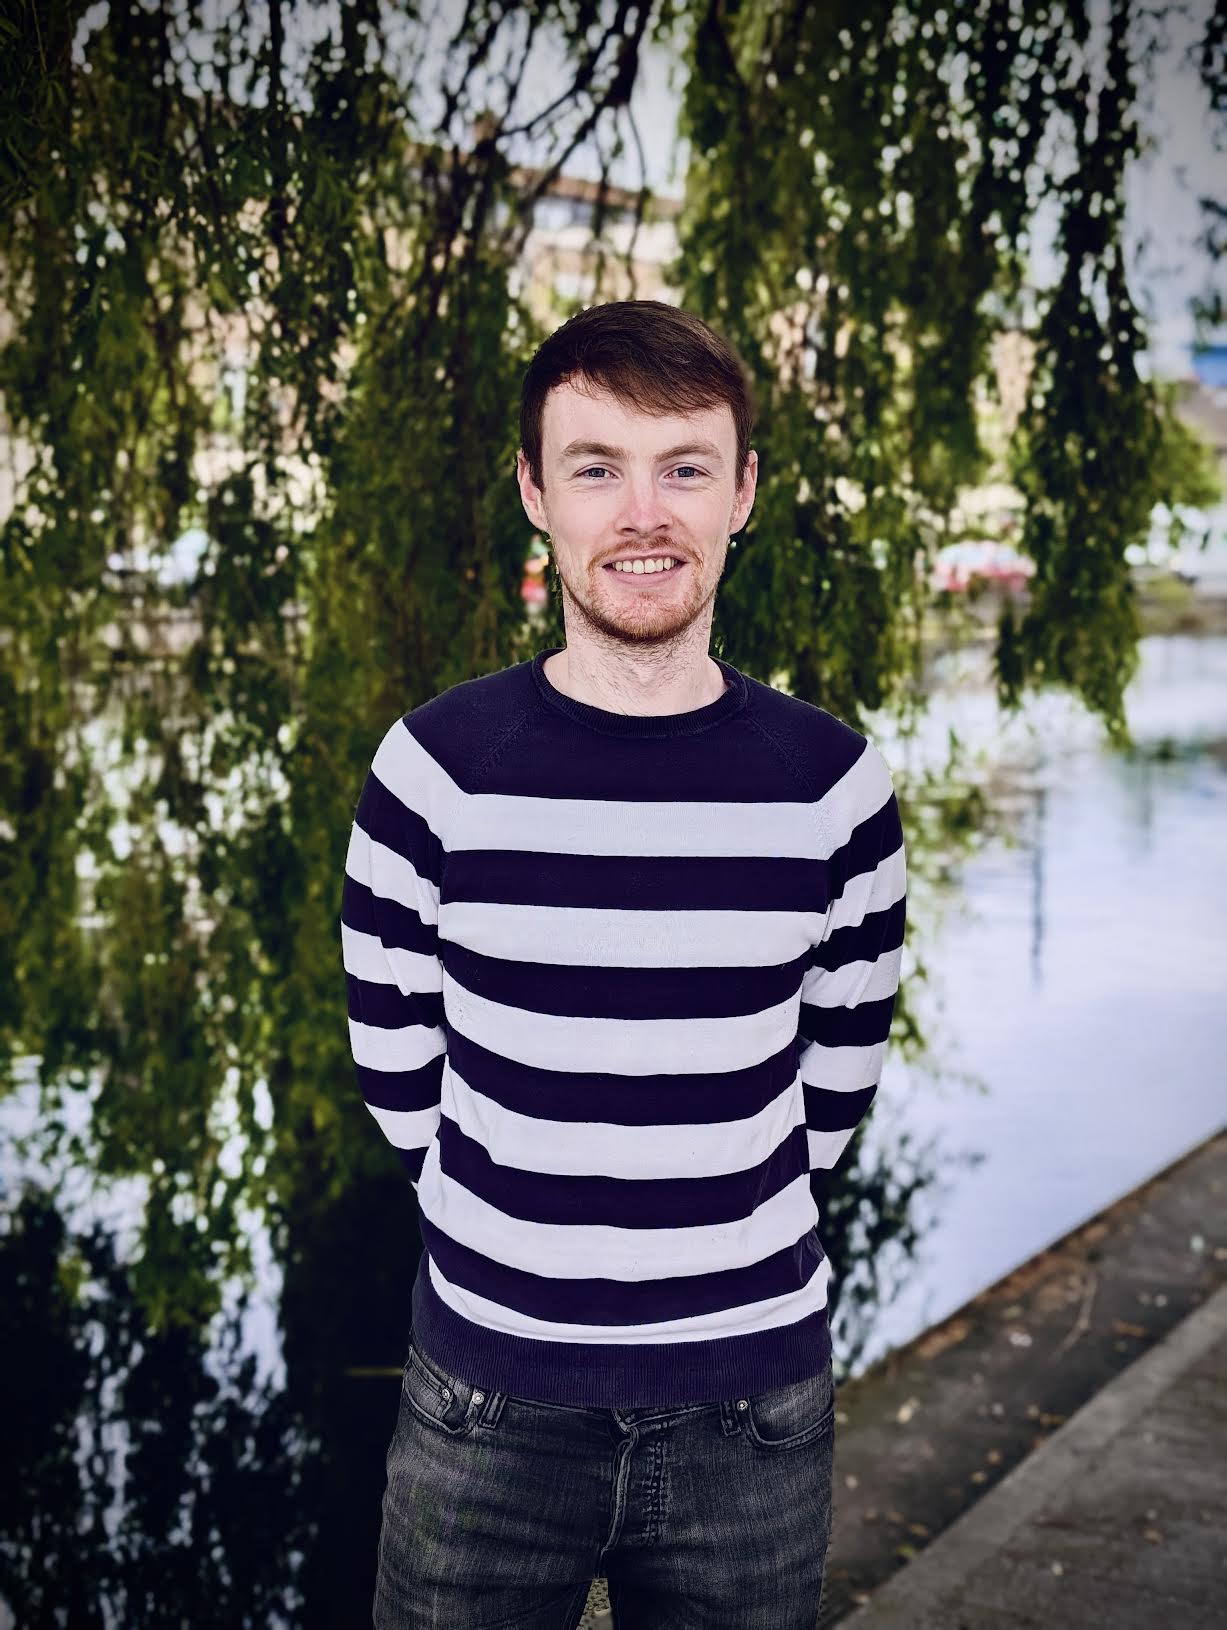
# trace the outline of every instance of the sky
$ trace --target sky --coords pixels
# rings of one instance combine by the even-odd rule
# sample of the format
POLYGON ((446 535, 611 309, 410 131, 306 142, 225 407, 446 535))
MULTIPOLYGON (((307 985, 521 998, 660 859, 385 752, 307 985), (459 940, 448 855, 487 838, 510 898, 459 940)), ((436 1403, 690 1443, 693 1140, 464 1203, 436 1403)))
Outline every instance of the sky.
POLYGON ((1172 44, 1156 64, 1155 107, 1146 120, 1160 147, 1147 161, 1136 165, 1127 185, 1126 225, 1130 241, 1144 234, 1150 239, 1141 253, 1130 261, 1131 287, 1153 325, 1155 359, 1193 339, 1193 321, 1187 303, 1203 287, 1216 280, 1220 292, 1227 292, 1227 267, 1213 268, 1205 251, 1194 247, 1194 240, 1203 228, 1197 205, 1198 194, 1209 194, 1227 203, 1227 120, 1221 130, 1216 153, 1208 98, 1194 70, 1183 63, 1184 50, 1201 36, 1212 0, 1191 0, 1192 19, 1173 19, 1172 44))

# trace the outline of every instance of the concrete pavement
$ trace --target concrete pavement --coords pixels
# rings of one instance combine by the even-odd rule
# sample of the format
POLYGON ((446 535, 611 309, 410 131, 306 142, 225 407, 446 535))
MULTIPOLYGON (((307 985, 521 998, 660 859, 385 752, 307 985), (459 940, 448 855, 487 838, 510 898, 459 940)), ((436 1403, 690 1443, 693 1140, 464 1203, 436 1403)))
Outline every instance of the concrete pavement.
POLYGON ((1227 1619, 1227 1291, 1225 1286, 1083 1406, 1050 1438, 840 1625, 846 1630, 1052 1630, 1058 1628, 1129 1630, 1161 1624, 1165 1630, 1208 1630, 1227 1619))

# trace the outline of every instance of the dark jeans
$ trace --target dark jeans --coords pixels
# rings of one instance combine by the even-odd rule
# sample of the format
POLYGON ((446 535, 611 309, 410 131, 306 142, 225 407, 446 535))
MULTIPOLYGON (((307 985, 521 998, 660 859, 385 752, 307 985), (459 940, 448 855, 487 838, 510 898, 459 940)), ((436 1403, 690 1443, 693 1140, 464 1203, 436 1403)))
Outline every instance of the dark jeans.
POLYGON ((411 1345, 404 1369, 398 1418, 389 1450, 373 1615, 375 1630, 575 1630, 594 1577, 607 1577, 615 1626, 626 1630, 815 1630, 833 1507, 834 1387, 830 1362, 813 1378, 736 1399, 670 1408, 605 1409, 555 1405, 482 1390, 441 1368, 411 1345))

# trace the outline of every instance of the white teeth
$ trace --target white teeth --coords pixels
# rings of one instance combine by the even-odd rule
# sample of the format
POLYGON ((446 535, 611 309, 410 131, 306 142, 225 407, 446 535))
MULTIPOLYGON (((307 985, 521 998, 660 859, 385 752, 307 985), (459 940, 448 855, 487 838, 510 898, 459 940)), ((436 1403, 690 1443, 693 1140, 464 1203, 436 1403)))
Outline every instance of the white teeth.
POLYGON ((674 557, 662 557, 646 561, 640 559, 632 562, 614 562, 614 569, 618 571, 633 572, 638 574, 651 573, 672 568, 677 563, 674 557))

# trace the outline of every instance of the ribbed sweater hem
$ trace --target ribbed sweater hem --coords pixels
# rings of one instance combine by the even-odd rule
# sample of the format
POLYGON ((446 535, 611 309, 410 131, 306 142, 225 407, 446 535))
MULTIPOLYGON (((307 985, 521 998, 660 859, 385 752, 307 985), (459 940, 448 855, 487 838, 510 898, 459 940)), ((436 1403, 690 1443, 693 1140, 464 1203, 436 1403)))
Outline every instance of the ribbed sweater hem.
POLYGON ((439 1297, 430 1277, 430 1252, 423 1250, 412 1296, 412 1336, 415 1345, 444 1370, 488 1392, 500 1391, 523 1400, 586 1407, 613 1408, 674 1407, 735 1399, 809 1378, 824 1368, 832 1352, 827 1310, 823 1308, 792 1324, 737 1336, 693 1341, 638 1343, 628 1340, 603 1346, 519 1337, 478 1325, 460 1315, 439 1297))

